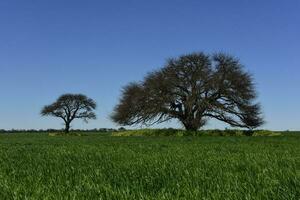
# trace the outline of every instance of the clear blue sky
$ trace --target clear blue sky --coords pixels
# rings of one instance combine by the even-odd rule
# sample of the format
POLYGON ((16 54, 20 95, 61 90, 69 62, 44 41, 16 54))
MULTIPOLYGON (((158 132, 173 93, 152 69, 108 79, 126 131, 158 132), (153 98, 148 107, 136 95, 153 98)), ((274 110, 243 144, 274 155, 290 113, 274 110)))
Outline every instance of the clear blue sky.
MULTIPOLYGON (((259 97, 267 123, 263 128, 282 130, 300 130, 300 0, 274 0, 270 1, 252 0, 230 0, 226 1, 216 0, 153 0, 149 1, 133 0, 80 0, 2 0, 0 4, 0 129, 23 128, 59 128, 63 126, 60 120, 40 117, 39 113, 42 106, 51 103, 64 92, 83 93, 95 99, 98 103, 98 119, 88 124, 78 121, 73 124, 74 128, 87 128, 116 127, 108 118, 119 97, 121 87, 131 81, 141 80, 146 73, 162 66, 167 58, 201 50, 207 52, 223 51, 239 57, 248 70, 254 75, 259 93, 259 97)), ((206 128, 218 128, 227 127, 212 120, 206 128)), ((160 126, 170 127, 177 123, 171 122, 160 126)))

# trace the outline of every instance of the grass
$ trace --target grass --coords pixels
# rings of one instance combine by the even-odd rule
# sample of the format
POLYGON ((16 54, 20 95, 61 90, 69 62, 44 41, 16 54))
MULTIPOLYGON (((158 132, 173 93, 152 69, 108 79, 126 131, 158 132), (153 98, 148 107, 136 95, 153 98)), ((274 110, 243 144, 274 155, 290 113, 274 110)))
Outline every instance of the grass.
POLYGON ((211 137, 207 136, 197 137, 113 137, 105 135, 93 134, 78 136, 49 136, 45 134, 2 134, 0 138, 0 199, 117 199, 219 199, 291 199, 300 200, 300 135, 290 134, 279 137, 211 137))

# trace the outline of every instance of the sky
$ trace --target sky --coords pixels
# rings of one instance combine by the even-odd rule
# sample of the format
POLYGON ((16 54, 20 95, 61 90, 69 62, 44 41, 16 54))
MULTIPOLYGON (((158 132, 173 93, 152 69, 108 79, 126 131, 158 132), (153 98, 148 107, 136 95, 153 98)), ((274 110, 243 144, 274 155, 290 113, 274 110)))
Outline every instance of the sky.
MULTIPOLYGON (((133 0, 1 0, 0 6, 0 129, 31 129, 62 128, 62 122, 54 118, 42 118, 39 113, 42 107, 55 101, 58 96, 64 93, 83 93, 97 101, 98 107, 96 111, 98 119, 87 124, 80 121, 73 122, 73 128, 116 128, 119 127, 108 118, 121 95, 121 88, 131 81, 140 81, 148 73, 163 66, 168 58, 194 52, 203 51, 207 53, 224 52, 238 57, 247 70, 253 74, 259 96, 257 100, 261 103, 266 123, 262 128, 277 130, 300 130, 300 0, 226 0, 151 0, 147 1, 133 0)), ((212 120, 205 128, 225 128, 230 126, 212 120)), ((176 121, 160 124, 158 127, 180 127, 176 121)))

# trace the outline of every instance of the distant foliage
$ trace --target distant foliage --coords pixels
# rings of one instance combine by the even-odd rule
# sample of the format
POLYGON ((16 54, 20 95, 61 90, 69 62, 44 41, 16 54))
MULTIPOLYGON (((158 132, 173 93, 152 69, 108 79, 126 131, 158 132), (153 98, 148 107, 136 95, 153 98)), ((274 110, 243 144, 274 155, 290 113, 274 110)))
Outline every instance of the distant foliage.
POLYGON ((136 130, 120 131, 112 133, 113 136, 278 136, 283 135, 279 132, 274 132, 266 130, 258 130, 254 131, 244 130, 236 130, 232 129, 220 130, 207 130, 193 131, 189 131, 174 129, 139 129, 141 130, 136 130))
MULTIPOLYGON (((0 133, 36 133, 40 134, 47 133, 55 133, 64 132, 64 129, 9 129, 11 130, 0 129, 0 133)), ((115 132, 119 131, 117 129, 107 128, 99 128, 97 129, 70 129, 70 132, 81 133, 108 133, 115 132)))

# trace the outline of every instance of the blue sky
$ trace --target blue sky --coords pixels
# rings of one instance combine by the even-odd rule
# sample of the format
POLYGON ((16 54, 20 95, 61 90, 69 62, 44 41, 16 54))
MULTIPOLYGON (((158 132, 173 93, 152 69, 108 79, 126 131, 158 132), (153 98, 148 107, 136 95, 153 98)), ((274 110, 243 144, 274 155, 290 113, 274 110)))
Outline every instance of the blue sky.
MULTIPOLYGON (((51 103, 60 95, 67 92, 76 93, 83 93, 95 99, 98 103, 97 115, 98 119, 87 124, 78 121, 73 124, 73 128, 88 128, 115 127, 108 117, 119 98, 121 87, 132 81, 141 80, 146 73, 162 66, 167 58, 197 51, 204 51, 208 53, 221 51, 237 56, 250 72, 254 75, 265 118, 267 122, 264 128, 280 130, 300 130, 300 11, 300 0, 274 0, 270 1, 248 0, 208 0, 204 1, 194 0, 153 0, 149 1, 131 0, 108 0, 104 1, 82 0, 7 0, 0 2, 0 89, 1 93, 0 108, 0 129, 23 128, 61 128, 62 124, 61 120, 40 117, 39 113, 42 106, 51 103)), ((227 126, 212 120, 206 128, 223 128, 227 126)), ((176 121, 160 125, 160 127, 176 126, 176 121)))

